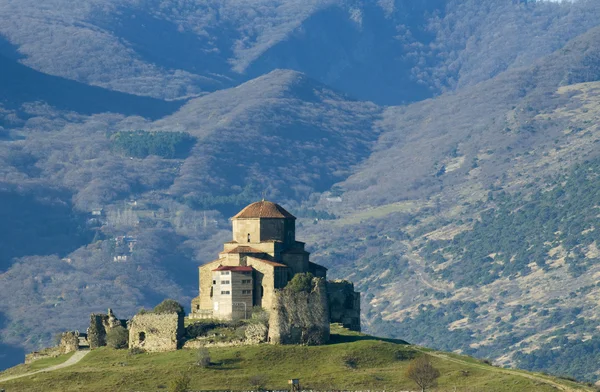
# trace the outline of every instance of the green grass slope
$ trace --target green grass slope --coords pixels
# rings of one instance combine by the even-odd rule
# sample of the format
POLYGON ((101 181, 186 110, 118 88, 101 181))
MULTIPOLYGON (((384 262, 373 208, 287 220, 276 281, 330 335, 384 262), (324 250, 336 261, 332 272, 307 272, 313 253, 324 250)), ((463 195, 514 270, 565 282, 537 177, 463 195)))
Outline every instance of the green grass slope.
MULTIPOLYGON (((71 367, 0 383, 0 387, 12 392, 37 390, 52 391, 151 391, 167 389, 171 381, 183 374, 190 376, 192 390, 247 390, 252 388, 251 379, 257 375, 265 379, 265 386, 270 389, 287 389, 287 379, 299 378, 303 387, 324 390, 344 389, 349 390, 412 390, 416 387, 404 375, 404 371, 411 359, 428 351, 432 357, 434 365, 442 373, 437 391, 564 391, 589 390, 585 386, 536 374, 492 367, 468 357, 436 352, 409 345, 400 340, 381 339, 333 327, 333 343, 325 346, 279 346, 265 345, 219 348, 210 348, 211 364, 207 369, 196 366, 196 350, 183 350, 167 353, 130 355, 126 350, 98 349, 90 353, 79 363, 71 367)), ((0 380, 14 371, 0 372, 0 380)))

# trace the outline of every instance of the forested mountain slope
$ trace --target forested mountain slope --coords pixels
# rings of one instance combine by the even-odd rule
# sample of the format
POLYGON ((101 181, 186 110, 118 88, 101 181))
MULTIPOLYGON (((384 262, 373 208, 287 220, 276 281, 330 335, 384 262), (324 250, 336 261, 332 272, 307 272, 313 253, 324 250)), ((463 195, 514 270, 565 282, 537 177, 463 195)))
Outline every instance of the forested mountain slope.
POLYGON ((366 320, 375 331, 446 349, 457 349, 479 356, 494 356, 498 361, 540 369, 545 367, 593 380, 595 359, 594 340, 598 288, 596 284, 597 257, 595 250, 597 192, 600 89, 599 30, 594 29, 532 67, 512 71, 454 94, 406 107, 388 109, 379 125, 384 129, 373 154, 348 180, 336 186, 344 203, 331 203, 322 198, 319 208, 325 208, 342 218, 318 225, 308 242, 317 241, 316 254, 351 278, 360 281, 370 305, 366 320), (359 239, 349 248, 348 237, 359 239))
POLYGON ((600 5, 594 0, 558 3, 550 2, 429 0, 416 2, 411 0, 359 1, 327 0, 296 1, 292 0, 213 0, 205 1, 139 0, 127 3, 111 0, 81 0, 76 5, 66 0, 45 1, 43 5, 33 0, 7 0, 0 5, 1 33, 14 47, 9 50, 25 64, 43 72, 120 91, 163 98, 183 97, 233 86, 277 68, 293 69, 362 99, 387 104, 417 101, 438 92, 483 81, 508 69, 527 65, 559 48, 569 40, 598 24, 600 17, 600 5))

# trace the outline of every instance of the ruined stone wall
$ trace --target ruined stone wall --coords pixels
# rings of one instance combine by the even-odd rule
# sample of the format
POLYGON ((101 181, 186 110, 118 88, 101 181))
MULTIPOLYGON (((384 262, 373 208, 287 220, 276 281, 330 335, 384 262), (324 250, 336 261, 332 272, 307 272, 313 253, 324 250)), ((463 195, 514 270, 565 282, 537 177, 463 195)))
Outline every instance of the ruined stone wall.
POLYGON ((316 345, 328 343, 330 335, 330 324, 326 282, 321 278, 314 278, 312 282, 312 292, 294 292, 288 289, 278 290, 274 293, 273 303, 270 312, 268 339, 271 344, 301 344, 316 345))
POLYGON ((90 319, 90 325, 87 330, 89 345, 90 343, 90 349, 93 349, 107 345, 106 344, 106 331, 104 327, 104 320, 108 318, 108 316, 104 314, 91 314, 90 319))
POLYGON ((126 326, 125 320, 119 320, 114 314, 111 309, 108 309, 108 314, 91 314, 90 319, 90 326, 87 330, 88 340, 91 349, 104 346, 106 345, 106 335, 109 330, 118 326, 126 326))
POLYGON ((341 323, 344 327, 354 331, 361 332, 360 317, 360 293, 355 291, 353 283, 345 280, 329 281, 327 285, 329 300, 330 319, 332 323, 341 323))
POLYGON ((129 323, 129 348, 140 348, 149 352, 159 352, 174 351, 181 347, 182 341, 185 333, 183 315, 179 315, 175 313, 169 314, 161 314, 148 313, 135 315, 129 323))
POLYGON ((78 331, 71 331, 67 332, 61 333, 61 337, 59 345, 59 350, 61 354, 64 354, 80 350, 79 349, 79 345, 80 335, 78 331))
POLYGON ((38 360, 58 357, 61 353, 59 347, 54 347, 50 348, 47 348, 40 351, 35 351, 30 353, 25 356, 24 364, 30 364, 38 360))

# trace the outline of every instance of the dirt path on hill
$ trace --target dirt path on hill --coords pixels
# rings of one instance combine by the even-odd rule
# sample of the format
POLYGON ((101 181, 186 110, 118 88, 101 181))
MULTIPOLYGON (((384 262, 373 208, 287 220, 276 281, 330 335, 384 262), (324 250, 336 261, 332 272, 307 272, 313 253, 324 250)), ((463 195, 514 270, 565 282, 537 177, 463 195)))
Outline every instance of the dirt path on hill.
POLYGON ((29 376, 40 373, 53 371, 56 370, 71 366, 77 363, 91 351, 88 350, 82 350, 76 352, 67 360, 63 363, 39 370, 23 374, 11 376, 4 378, 0 378, 0 383, 20 378, 29 376))
POLYGON ((482 365, 465 361, 440 353, 426 351, 413 346, 416 350, 428 355, 452 362, 482 369, 488 371, 494 371, 498 373, 503 373, 526 378, 549 385, 560 391, 570 392, 591 391, 591 389, 585 388, 582 384, 581 388, 573 388, 559 383, 543 377, 530 374, 526 374, 518 371, 496 367, 488 365, 482 365))

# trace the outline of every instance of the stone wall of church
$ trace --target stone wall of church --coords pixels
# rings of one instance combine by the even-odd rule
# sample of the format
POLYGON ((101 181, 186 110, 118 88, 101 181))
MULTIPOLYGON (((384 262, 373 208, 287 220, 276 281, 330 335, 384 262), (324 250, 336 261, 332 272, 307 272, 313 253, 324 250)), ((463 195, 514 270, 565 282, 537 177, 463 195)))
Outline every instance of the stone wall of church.
POLYGON ((260 219, 233 219, 232 222, 233 236, 233 240, 237 242, 241 245, 246 245, 249 243, 256 243, 260 242, 260 219), (250 241, 248 241, 248 235, 250 235, 250 241))
POLYGON ((326 282, 321 278, 314 278, 312 282, 312 288, 310 292, 303 291, 295 292, 287 288, 276 291, 270 311, 268 339, 271 344, 299 344, 318 345, 328 343, 330 336, 330 324, 326 282))
POLYGON ((286 230, 285 220, 281 219, 260 219, 260 241, 262 242, 271 240, 275 240, 285 242, 286 238, 286 230))
POLYGON ((247 266, 253 267, 255 271, 253 277, 253 293, 254 297, 253 299, 254 305, 260 306, 268 310, 272 305, 275 288, 275 267, 257 260, 249 256, 246 260, 247 266))
POLYGON ((299 250, 299 251, 290 252, 286 252, 282 253, 281 258, 281 262, 286 265, 290 267, 291 271, 291 277, 298 273, 302 273, 309 272, 309 256, 308 252, 304 252, 299 250))
POLYGON ((204 265, 199 268, 200 273, 199 280, 199 293, 200 301, 199 299, 200 310, 213 310, 213 305, 211 296, 212 282, 212 270, 217 268, 221 262, 215 260, 214 262, 208 263, 204 265))

